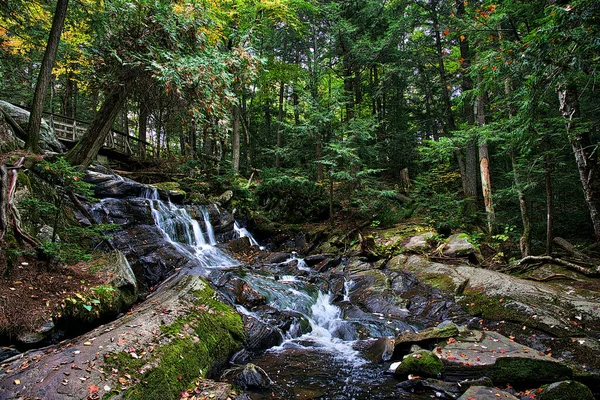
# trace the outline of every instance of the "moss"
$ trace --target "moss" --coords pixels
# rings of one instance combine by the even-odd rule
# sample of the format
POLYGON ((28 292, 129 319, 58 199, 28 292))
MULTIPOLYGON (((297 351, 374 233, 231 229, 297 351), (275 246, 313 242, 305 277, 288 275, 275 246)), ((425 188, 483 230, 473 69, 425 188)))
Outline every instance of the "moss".
MULTIPOLYGON (((242 319, 233 308, 220 302, 216 297, 214 290, 205 284, 203 288, 194 292, 195 302, 193 309, 184 317, 179 318, 171 325, 160 329, 165 335, 174 337, 171 341, 157 348, 153 354, 156 366, 138 377, 140 384, 136 385, 126 392, 124 398, 129 399, 180 399, 180 393, 189 387, 193 381, 201 377, 205 377, 216 366, 225 363, 232 354, 240 348, 245 338, 242 319)), ((131 363, 128 359, 122 360, 117 354, 117 361, 121 362, 128 368, 132 368, 131 363)), ((137 363, 133 367, 139 368, 137 363)))
POLYGON ((34 192, 33 191, 30 179, 28 175, 24 172, 23 171, 19 171, 17 175, 17 179, 19 183, 23 186, 27 187, 30 192, 34 192))
POLYGON ((454 292, 456 289, 456 285, 451 277, 447 275, 443 275, 438 273, 425 273, 420 275, 420 279, 421 277, 425 283, 431 286, 447 292, 454 292))
POLYGON ((539 382, 544 383, 567 379, 572 379, 573 375, 572 369, 566 365, 558 362, 538 359, 520 358, 515 358, 508 357, 504 358, 498 358, 492 368, 489 375, 495 384, 507 383, 516 384, 528 384, 532 382, 539 382))
POLYGON ((177 182, 162 182, 160 183, 156 183, 151 186, 153 186, 160 190, 163 190, 173 192, 186 196, 186 192, 185 191, 181 189, 180 184, 177 182))
POLYGON ((575 381, 565 381, 561 382, 557 382, 543 387, 544 391, 538 396, 538 400, 569 400, 573 399, 584 400, 593 400, 594 396, 591 390, 585 385, 575 381))
POLYGON ((431 352, 426 350, 422 350, 408 355, 405 357, 395 371, 395 374, 404 377, 410 374, 431 377, 436 377, 443 371, 443 363, 438 357, 431 352))
POLYGON ((109 285, 101 285, 92 287, 90 291, 83 294, 77 293, 72 297, 64 299, 62 317, 67 321, 87 323, 113 316, 120 312, 121 299, 118 291, 109 285))

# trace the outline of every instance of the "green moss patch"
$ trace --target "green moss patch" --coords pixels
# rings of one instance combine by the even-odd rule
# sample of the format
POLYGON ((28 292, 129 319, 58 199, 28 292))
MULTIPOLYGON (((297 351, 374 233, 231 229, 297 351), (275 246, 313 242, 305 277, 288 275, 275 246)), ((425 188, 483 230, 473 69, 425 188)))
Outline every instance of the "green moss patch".
POLYGON ((395 374, 399 376, 405 377, 410 374, 431 377, 436 377, 443 371, 443 362, 436 355, 431 352, 426 350, 422 350, 408 355, 405 357, 395 371, 395 374))
MULTIPOLYGON (((145 360, 143 373, 135 377, 131 382, 139 382, 130 388, 124 395, 124 399, 180 399, 180 393, 190 387, 194 381, 209 374, 212 369, 225 363, 234 352, 240 349, 245 339, 242 319, 232 307, 222 303, 217 299, 214 290, 206 283, 203 288, 192 293, 195 299, 193 308, 186 316, 179 318, 172 324, 161 329, 164 336, 163 340, 168 342, 154 349, 152 360, 145 360)), ((132 360, 128 353, 115 355, 112 360, 121 373, 138 374, 142 366, 138 360, 132 360)))
POLYGON ((553 382, 559 380, 568 379, 572 379, 573 375, 572 369, 566 365, 559 362, 525 358, 515 358, 507 357, 505 358, 499 358, 493 366, 488 376, 492 379, 495 384, 507 383, 516 384, 528 384, 532 382, 541 383, 553 382))

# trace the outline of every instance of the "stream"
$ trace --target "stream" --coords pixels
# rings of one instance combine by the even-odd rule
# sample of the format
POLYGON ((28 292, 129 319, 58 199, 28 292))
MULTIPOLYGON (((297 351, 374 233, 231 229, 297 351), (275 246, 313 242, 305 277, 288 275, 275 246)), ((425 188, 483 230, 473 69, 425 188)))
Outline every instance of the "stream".
MULTIPOLYGON (((251 399, 315 399, 393 399, 397 380, 385 373, 386 365, 367 360, 358 349, 357 343, 368 344, 378 337, 393 337, 401 330, 416 330, 412 326, 400 320, 389 320, 380 315, 371 315, 368 320, 352 316, 353 306, 350 301, 353 282, 343 279, 342 295, 335 295, 329 290, 330 282, 319 279, 303 259, 292 253, 287 260, 246 268, 219 248, 207 208, 200 208, 200 213, 194 219, 185 208, 160 199, 158 191, 148 186, 135 201, 146 203, 151 211, 153 221, 164 240, 188 258, 186 274, 204 276, 224 289, 231 280, 240 280, 264 302, 248 307, 243 304, 236 304, 235 296, 223 289, 224 296, 230 300, 246 320, 256 320, 276 331, 280 336, 279 344, 263 352, 245 353, 233 359, 242 363, 251 362, 265 370, 273 384, 269 390, 247 391, 251 399)), ((104 199, 92 210, 98 221, 118 222, 118 213, 112 216, 111 204, 120 200, 104 199)), ((249 231, 234 222, 233 234, 238 237, 247 237, 251 245, 260 246, 249 231)))

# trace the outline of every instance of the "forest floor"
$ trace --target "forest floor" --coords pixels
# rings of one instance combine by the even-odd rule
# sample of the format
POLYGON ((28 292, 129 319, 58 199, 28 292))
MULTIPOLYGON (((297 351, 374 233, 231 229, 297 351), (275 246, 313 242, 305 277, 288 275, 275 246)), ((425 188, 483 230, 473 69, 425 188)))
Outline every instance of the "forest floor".
POLYGON ((106 283, 109 277, 105 272, 90 272, 90 264, 83 262, 74 265, 48 268, 47 263, 43 261, 39 261, 32 257, 19 257, 13 268, 5 271, 0 277, 0 337, 4 336, 9 339, 17 334, 34 330, 47 321, 51 321, 53 316, 60 315, 65 299, 88 291, 91 287, 106 283))

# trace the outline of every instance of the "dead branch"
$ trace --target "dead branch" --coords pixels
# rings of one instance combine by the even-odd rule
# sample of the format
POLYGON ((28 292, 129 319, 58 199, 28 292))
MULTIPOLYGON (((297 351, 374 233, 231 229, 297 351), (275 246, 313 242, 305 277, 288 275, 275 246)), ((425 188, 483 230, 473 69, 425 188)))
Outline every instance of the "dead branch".
POLYGON ((4 116, 9 125, 14 129, 15 133, 20 139, 25 140, 26 140, 28 135, 27 134, 23 128, 18 124, 10 114, 0 107, 0 111, 4 116))
POLYGON ((566 240, 560 237, 554 237, 553 240, 554 243, 566 251, 573 256, 583 259, 589 259, 589 257, 576 249, 575 249, 574 245, 573 245, 566 240))
POLYGON ((590 277, 600 277, 600 267, 597 266, 591 269, 586 268, 569 261, 562 259, 549 256, 529 256, 520 260, 517 264, 517 266, 522 266, 526 264, 537 263, 550 263, 557 264, 584 275, 590 277))

